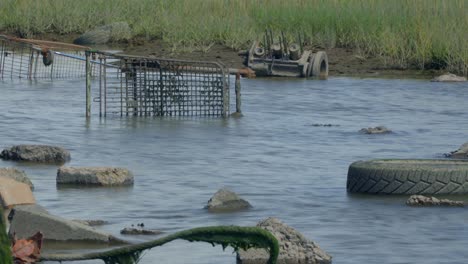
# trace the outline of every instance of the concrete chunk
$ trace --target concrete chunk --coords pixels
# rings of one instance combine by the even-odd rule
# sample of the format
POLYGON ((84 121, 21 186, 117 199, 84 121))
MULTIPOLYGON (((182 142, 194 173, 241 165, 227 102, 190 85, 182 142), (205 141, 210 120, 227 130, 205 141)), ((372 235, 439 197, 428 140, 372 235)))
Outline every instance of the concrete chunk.
POLYGON ((26 184, 30 186, 31 190, 34 190, 34 187, 31 181, 27 176, 25 172, 17 169, 15 168, 0 168, 0 177, 5 177, 10 178, 19 182, 25 183, 26 184))
POLYGON ((46 213, 35 208, 24 208, 21 207, 13 209, 9 216, 10 224, 9 234, 16 233, 17 238, 23 238, 28 237, 40 230, 44 235, 44 240, 68 242, 78 242, 83 241, 101 243, 107 243, 117 241, 114 237, 106 233, 97 230, 89 226, 46 213))
MULTIPOLYGON (((331 263, 332 257, 324 251, 314 242, 305 238, 301 233, 283 223, 278 219, 270 217, 258 223, 257 226, 262 228, 272 233, 277 239, 279 243, 280 250, 277 263, 280 264, 327 264, 331 263)), ((265 249, 250 249, 248 251, 240 250, 237 254, 237 264, 266 264, 269 257, 269 255, 265 249)))
POLYGON ((15 205, 28 204, 35 204, 36 202, 34 197, 29 186, 28 185, 9 178, 4 177, 0 177, 0 196, 3 207, 11 207, 15 205))
POLYGON ((134 181, 133 175, 129 170, 122 168, 100 167, 59 167, 57 174, 57 184, 78 184, 83 185, 106 186, 133 185, 134 181))

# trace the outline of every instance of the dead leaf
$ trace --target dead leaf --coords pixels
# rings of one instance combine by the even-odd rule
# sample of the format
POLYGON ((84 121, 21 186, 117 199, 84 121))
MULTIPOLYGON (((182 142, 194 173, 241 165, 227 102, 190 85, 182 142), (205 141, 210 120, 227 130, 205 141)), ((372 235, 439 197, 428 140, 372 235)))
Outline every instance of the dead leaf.
POLYGON ((37 233, 29 238, 25 239, 16 239, 14 234, 13 240, 12 251, 15 264, 29 264, 36 263, 40 256, 40 252, 42 245, 43 234, 41 232, 37 232, 37 233))

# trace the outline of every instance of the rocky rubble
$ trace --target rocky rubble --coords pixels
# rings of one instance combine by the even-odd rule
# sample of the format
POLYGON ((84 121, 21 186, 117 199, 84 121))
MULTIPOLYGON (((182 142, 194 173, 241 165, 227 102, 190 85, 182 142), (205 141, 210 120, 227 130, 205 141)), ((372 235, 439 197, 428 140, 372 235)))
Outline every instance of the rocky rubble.
MULTIPOLYGON (((256 225, 272 233, 278 240, 280 248, 277 264, 327 264, 332 263, 332 257, 324 251, 314 242, 306 238, 300 233, 282 222, 276 218, 271 217, 257 223, 259 224, 256 225)), ((269 257, 269 255, 265 249, 248 249, 247 251, 243 250, 240 250, 237 255, 237 264, 266 264, 269 257)))
POLYGON ((455 201, 447 199, 440 199, 433 197, 429 197, 421 195, 412 195, 406 202, 407 205, 412 206, 455 206, 460 207, 464 206, 464 202, 462 201, 455 201))
POLYGON ((155 235, 162 234, 162 231, 149 229, 140 228, 126 227, 120 231, 121 234, 128 235, 155 235))
POLYGON ((134 181, 134 178, 132 174, 129 170, 124 168, 102 167, 65 167, 63 166, 58 169, 57 174, 57 184, 77 184, 81 185, 102 186, 110 186, 133 185, 134 181))
POLYGON ((468 142, 466 142, 458 149, 449 153, 445 154, 446 157, 458 159, 468 159, 468 142))
POLYGON ((378 126, 376 127, 363 128, 358 132, 362 133, 367 134, 384 134, 391 133, 392 131, 384 126, 378 126))
POLYGON ((34 162, 41 163, 58 163, 56 164, 64 163, 70 160, 70 152, 60 147, 55 146, 39 145, 17 145, 8 149, 4 149, 0 154, 0 158, 5 160, 24 161, 34 162))
POLYGON ((207 206, 205 208, 209 210, 214 212, 219 211, 225 212, 234 211, 245 209, 252 207, 249 202, 239 197, 237 194, 226 188, 222 188, 216 192, 208 202, 207 206))
POLYGON ((431 80, 433 82, 463 82, 467 81, 467 78, 462 76, 458 76, 454 74, 450 73, 447 73, 440 76, 436 77, 431 80))

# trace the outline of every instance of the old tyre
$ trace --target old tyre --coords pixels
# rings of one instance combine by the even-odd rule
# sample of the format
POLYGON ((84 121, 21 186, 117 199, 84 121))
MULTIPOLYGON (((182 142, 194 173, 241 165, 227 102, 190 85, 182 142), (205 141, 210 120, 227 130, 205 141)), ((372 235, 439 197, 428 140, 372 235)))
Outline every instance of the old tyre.
POLYGON ((265 51, 262 47, 258 47, 254 49, 254 55, 257 57, 263 57, 265 55, 265 51))
POLYGON ((371 160, 369 161, 358 161, 351 164, 348 171, 347 182, 347 189, 349 192, 383 194, 468 194, 468 161, 462 160, 371 160))
POLYGON ((290 45, 288 49, 289 53, 289 55, 290 59, 295 61, 298 60, 299 60, 301 54, 300 47, 298 44, 294 43, 290 45))
POLYGON ((309 57, 308 62, 310 63, 307 66, 307 70, 305 76, 305 77, 310 78, 308 77, 312 77, 312 72, 313 64, 315 56, 315 54, 311 54, 309 57))
POLYGON ((312 77, 323 79, 327 79, 328 77, 328 59, 327 55, 324 51, 320 51, 315 54, 315 55, 312 62, 311 74, 311 78, 312 77))

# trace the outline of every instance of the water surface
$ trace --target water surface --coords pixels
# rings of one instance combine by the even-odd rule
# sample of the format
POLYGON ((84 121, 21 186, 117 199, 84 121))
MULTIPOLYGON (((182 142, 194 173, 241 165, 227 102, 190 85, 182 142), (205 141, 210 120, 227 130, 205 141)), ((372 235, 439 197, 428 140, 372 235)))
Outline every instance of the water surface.
MULTIPOLYGON (((349 164, 356 160, 380 158, 440 158, 444 152, 454 150, 467 141, 468 117, 467 109, 468 89, 466 84, 433 83, 423 80, 332 78, 326 81, 267 79, 242 80, 244 117, 239 119, 196 118, 184 119, 140 118, 114 118, 100 119, 96 111, 88 123, 84 117, 85 103, 84 80, 0 80, 0 147, 5 148, 15 144, 60 144, 71 151, 72 159, 68 166, 121 166, 130 169, 135 174, 135 186, 128 188, 57 188, 55 182, 57 166, 28 164, 0 161, 0 166, 14 166, 26 171, 36 187, 34 192, 38 202, 54 214, 73 219, 102 219, 111 222, 101 229, 133 242, 149 238, 121 237, 118 231, 124 227, 143 222, 147 228, 160 229, 167 233, 189 228, 210 225, 252 225, 269 216, 275 216, 316 242, 333 257, 333 263, 465 263, 468 258, 468 211, 464 208, 411 208, 403 205, 407 197, 351 195, 346 192, 346 175, 349 164), (227 214, 211 214, 203 209, 208 199, 221 187, 228 187, 253 204, 253 210, 227 214), (387 135, 364 135, 357 132, 362 127, 385 125, 395 132, 387 135), (313 124, 332 124, 336 126, 322 127, 313 124)), ((146 252, 141 263, 235 263, 235 256, 228 248, 224 253, 219 246, 214 248, 204 243, 175 242, 146 252)), ((468 196, 458 196, 457 199, 468 200, 468 196)))

